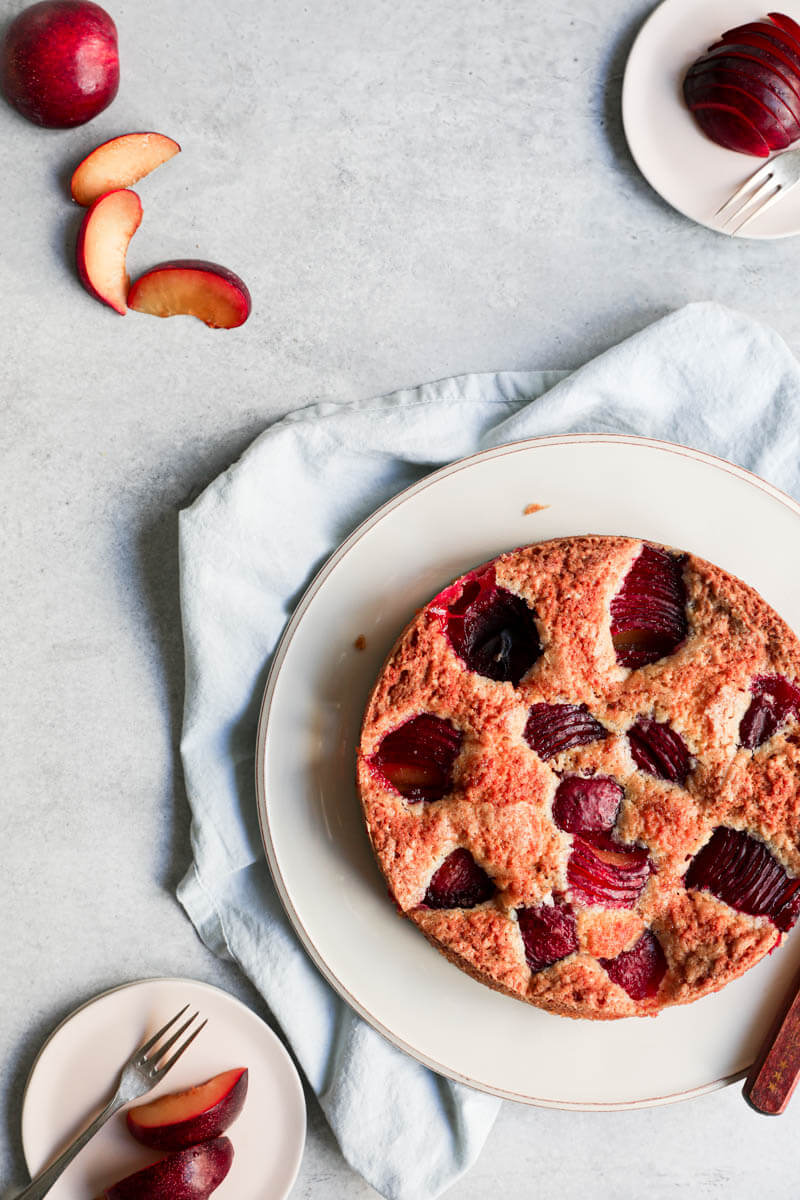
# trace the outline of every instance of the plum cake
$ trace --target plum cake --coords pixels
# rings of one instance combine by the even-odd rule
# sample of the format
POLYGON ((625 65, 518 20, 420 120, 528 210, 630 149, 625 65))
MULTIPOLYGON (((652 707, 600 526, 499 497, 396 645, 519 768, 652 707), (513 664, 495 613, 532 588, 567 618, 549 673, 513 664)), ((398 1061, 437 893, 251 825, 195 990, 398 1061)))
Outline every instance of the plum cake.
POLYGON ((652 1014, 716 991, 754 965, 778 944, 800 915, 800 642, 756 591, 712 563, 675 549, 625 537, 581 536, 551 541, 507 553, 457 579, 415 615, 385 662, 366 709, 358 757, 358 783, 369 838, 395 904, 449 960, 485 984, 555 1013, 594 1020, 652 1014))

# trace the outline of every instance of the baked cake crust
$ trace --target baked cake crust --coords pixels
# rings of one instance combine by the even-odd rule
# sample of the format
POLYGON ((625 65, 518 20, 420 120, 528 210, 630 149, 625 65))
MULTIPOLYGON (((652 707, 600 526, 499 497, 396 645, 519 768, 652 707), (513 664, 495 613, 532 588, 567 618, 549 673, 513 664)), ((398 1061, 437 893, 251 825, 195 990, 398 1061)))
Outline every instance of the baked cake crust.
MULTIPOLYGON (((741 975, 779 942, 798 914, 800 877, 800 737, 792 682, 800 679, 800 643, 788 626, 751 587, 704 559, 626 537, 587 536, 554 540, 504 554, 449 586, 420 611, 403 632, 380 673, 365 713, 358 757, 358 784, 369 838, 396 905, 449 960, 489 986, 563 1016, 607 1019, 655 1014, 665 1006, 693 1001, 741 975), (490 580, 488 605, 509 594, 525 603, 509 620, 531 620, 530 665, 518 679, 491 678, 470 667, 452 615, 466 609, 469 581, 490 580), (661 625, 683 621, 666 653, 640 665, 624 665, 640 650, 613 632, 632 567, 648 555, 675 575, 673 591, 662 606, 661 625), (438 719, 449 743, 436 761, 445 786, 424 792, 431 774, 401 774, 386 766, 385 738, 422 714, 438 719), (621 797, 611 825, 553 814, 558 785, 576 780, 611 780, 621 797), (489 892, 435 899, 433 876, 456 850, 483 879, 489 892), (585 740, 555 752, 533 725, 532 708, 548 729, 553 715, 578 712, 585 740), (537 951, 522 935, 530 912, 536 930, 551 926, 556 908, 566 941, 548 935, 537 951), (643 768, 635 753, 635 727, 644 731, 645 752, 655 723, 657 770, 643 768), (769 888, 741 883, 744 868, 766 872, 783 905, 764 897, 769 888), (595 892, 592 871, 610 861, 611 890, 595 892), (748 859, 741 867, 719 867, 717 846, 748 859), (579 884, 580 862, 588 861, 589 884, 579 884), (774 698, 776 677, 790 690, 774 698)), ((515 644, 514 628, 490 641, 494 666, 515 644)))

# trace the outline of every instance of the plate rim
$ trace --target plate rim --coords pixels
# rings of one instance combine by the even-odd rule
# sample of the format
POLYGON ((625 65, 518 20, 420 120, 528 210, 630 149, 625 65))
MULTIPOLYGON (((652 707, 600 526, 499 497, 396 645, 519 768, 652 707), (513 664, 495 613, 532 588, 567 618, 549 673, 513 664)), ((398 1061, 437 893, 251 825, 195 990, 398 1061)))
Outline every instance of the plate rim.
POLYGON ((787 493, 746 468, 712 453, 661 439, 631 434, 608 434, 587 432, 538 436, 502 444, 456 460, 434 470, 382 503, 347 536, 325 561, 308 584, 287 623, 273 653, 259 711, 255 756, 256 807, 263 849, 277 893, 301 944, 327 982, 369 1025, 391 1043, 434 1072, 479 1091, 529 1106, 568 1111, 629 1111, 675 1103, 713 1092, 745 1078, 750 1067, 683 1091, 631 1101, 577 1101, 555 1100, 519 1093, 476 1080, 416 1049, 369 1012, 330 968, 303 924, 282 874, 270 832, 265 773, 265 753, 269 718, 279 675, 293 637, 314 597, 351 548, 387 515, 415 495, 451 475, 486 460, 548 446, 601 443, 632 445, 690 458, 727 473, 758 487, 800 517, 800 504, 787 493))
POLYGON ((289 1074, 295 1084, 300 1102, 299 1111, 301 1115, 302 1137, 298 1137, 298 1147, 291 1165, 291 1178, 288 1188, 278 1200, 286 1200, 295 1184, 304 1156, 308 1130, 308 1114, 302 1079, 290 1053, 279 1036, 256 1012, 231 992, 217 985, 186 976, 156 975, 142 977, 119 983, 89 997, 65 1015, 51 1031, 40 1046, 30 1067, 24 1086, 20 1103, 20 1139, 26 1168, 30 1174, 31 1169, 24 1131, 25 1112, 32 1081, 41 1059, 52 1042, 75 1017, 94 1004, 114 994, 140 986, 154 983, 187 984, 217 993, 240 1007, 263 1027, 276 1044, 291 1069, 289 1074))
MULTIPOLYGON (((647 16, 640 27, 627 55, 623 76, 620 105, 624 133, 628 149, 640 174, 662 200, 688 220, 733 241, 734 235, 723 229, 686 211, 681 205, 668 198, 643 167, 637 154, 629 132, 630 124, 629 120, 631 87, 629 77, 629 66, 640 44, 642 38, 646 36, 650 25, 657 19, 660 12, 667 6, 682 4, 689 4, 692 0, 662 0, 647 16)), ((778 241, 800 235, 800 217, 797 229, 784 232, 747 232, 735 235, 739 240, 768 241, 778 241)), ((757 164, 762 165, 774 156, 774 152, 766 159, 759 159, 757 164)), ((800 142, 788 147, 793 148, 800 142)))

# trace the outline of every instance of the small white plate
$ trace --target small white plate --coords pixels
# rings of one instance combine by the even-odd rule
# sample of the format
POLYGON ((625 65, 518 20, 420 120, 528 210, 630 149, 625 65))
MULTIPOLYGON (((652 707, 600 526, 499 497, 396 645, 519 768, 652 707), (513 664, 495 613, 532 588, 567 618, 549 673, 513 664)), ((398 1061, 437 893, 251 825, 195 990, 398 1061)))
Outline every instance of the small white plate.
MULTIPOLYGON (((113 1095, 115 1073, 132 1051, 187 1003, 208 1019, 208 1025, 148 1099, 196 1085, 222 1071, 239 1066, 248 1067, 248 1094, 242 1112, 228 1132, 235 1151, 230 1172, 214 1194, 216 1200, 285 1200, 297 1175, 305 1143, 306 1113, 302 1084, 290 1057, 277 1036, 251 1010, 226 992, 198 981, 172 978, 145 980, 124 985, 92 999, 68 1017, 47 1040, 34 1063, 23 1100, 22 1139, 26 1162, 32 1175, 42 1169, 86 1124, 113 1095)), ((84 1200, 98 1195, 115 1181, 164 1157, 139 1145, 128 1132, 122 1112, 111 1119, 78 1156, 48 1194, 55 1200, 84 1200)))
MULTIPOLYGON (((766 160, 728 150, 715 144, 700 129, 682 98, 682 81, 688 67, 726 31, 744 23, 765 18, 767 12, 748 0, 665 0, 645 22, 631 50, 626 67, 622 95, 622 114, 627 141, 637 166, 654 189, 677 210, 700 224, 720 231, 723 222, 713 215, 734 190, 766 160)), ((800 189, 796 189, 751 223, 741 236, 769 239, 800 233, 800 189)), ((800 5, 794 0, 789 0, 775 7, 800 22, 800 5)))
POLYGON ((491 991, 445 960, 410 922, 398 919, 370 850, 355 788, 355 754, 364 704, 385 656, 415 610, 458 574, 513 546, 563 535, 625 533, 681 547, 716 562, 753 584, 796 629, 800 629, 800 556, 785 551, 800 541, 800 505, 753 475, 707 454, 634 437, 586 435, 543 438, 510 444, 445 467, 390 501, 354 532, 328 562, 303 597, 278 648, 264 695, 256 760, 260 823, 273 878, 299 937, 325 977, 363 1017, 398 1046, 443 1074, 510 1099, 563 1108, 621 1108, 668 1102, 722 1086, 746 1069, 800 960, 799 937, 718 994, 651 1019, 593 1022, 562 1019, 491 991), (532 516, 523 512, 531 503, 550 506, 532 516), (353 648, 362 635, 367 648, 353 648))

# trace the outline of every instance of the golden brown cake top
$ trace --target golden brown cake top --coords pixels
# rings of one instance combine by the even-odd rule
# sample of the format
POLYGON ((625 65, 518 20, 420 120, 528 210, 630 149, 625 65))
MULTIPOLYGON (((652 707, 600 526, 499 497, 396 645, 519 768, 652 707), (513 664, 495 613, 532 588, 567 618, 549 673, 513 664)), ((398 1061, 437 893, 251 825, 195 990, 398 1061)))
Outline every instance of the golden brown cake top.
POLYGON ((589 536, 550 541, 502 555, 458 580, 422 609, 404 631, 381 672, 365 714, 358 763, 359 787, 371 843, 398 907, 454 962, 488 984, 554 1011, 574 1016, 611 1017, 653 1012, 715 990, 754 964, 795 920, 800 907, 800 735, 800 645, 790 629, 752 588, 703 559, 629 538, 589 536))

